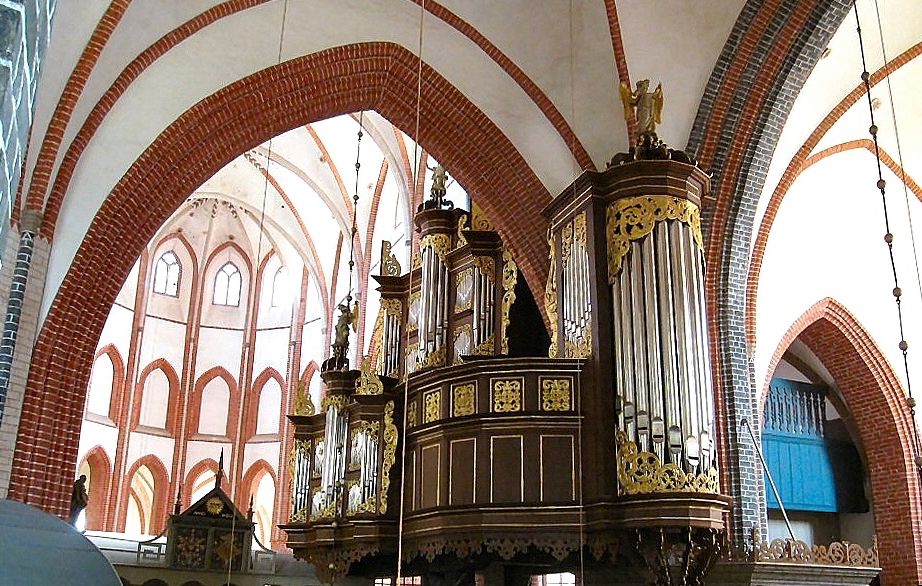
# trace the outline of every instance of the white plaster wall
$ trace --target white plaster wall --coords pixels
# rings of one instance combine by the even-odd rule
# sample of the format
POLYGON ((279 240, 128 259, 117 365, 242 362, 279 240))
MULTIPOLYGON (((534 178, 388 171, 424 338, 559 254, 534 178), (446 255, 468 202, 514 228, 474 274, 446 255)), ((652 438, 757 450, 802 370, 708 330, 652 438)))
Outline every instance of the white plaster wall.
POLYGON ((290 337, 290 327, 281 329, 264 330, 256 332, 256 342, 253 366, 253 380, 264 370, 270 366, 287 379, 288 357, 288 348, 290 337))
POLYGON ((134 311, 118 305, 113 305, 110 311, 101 335, 97 350, 103 346, 112 343, 119 352, 123 360, 126 361, 130 344, 132 326, 134 318, 134 311))
POLYGON ((260 442, 256 443, 248 443, 245 447, 243 465, 243 474, 257 461, 261 459, 265 460, 270 466, 274 472, 278 475, 277 465, 279 457, 280 446, 280 442, 260 442))
POLYGON ((203 441, 197 440, 187 442, 187 454, 185 462, 184 478, 188 475, 190 470, 198 463, 203 460, 209 458, 218 462, 222 448, 224 450, 225 466, 225 474, 230 472, 228 463, 233 461, 233 456, 230 442, 212 441, 203 441))
POLYGON ((243 341, 242 331, 202 327, 199 331, 199 337, 198 352, 195 367, 195 377, 196 381, 204 372, 215 366, 220 366, 226 369, 235 380, 239 377, 241 353, 243 341))
POLYGON ((86 454, 97 445, 101 446, 111 461, 114 461, 118 431, 114 426, 105 425, 100 423, 88 421, 84 421, 78 448, 77 465, 81 462, 86 454))
MULTIPOLYGON (((784 334, 795 320, 816 302, 831 296, 844 305, 870 334, 887 359, 899 379, 905 384, 895 303, 892 295, 893 281, 887 249, 883 241, 884 226, 879 193, 874 187, 876 168, 873 156, 863 150, 846 152, 824 160, 805 171, 795 184, 781 206, 768 242, 759 283, 757 309, 756 383, 760 389, 766 380, 768 363, 784 334)), ((911 247, 908 221, 902 198, 890 196, 890 228, 895 236, 894 251, 903 294, 903 315, 911 350, 914 336, 922 324, 922 304, 911 247)), ((918 201, 911 201, 912 214, 918 218, 922 212, 918 201)), ((885 177, 891 185, 896 184, 896 178, 888 173, 885 177)), ((915 236, 922 243, 922 231, 915 236)))
POLYGON ((131 432, 129 442, 126 459, 126 465, 125 470, 129 470, 138 459, 146 455, 151 454, 155 455, 163 464, 166 469, 168 478, 171 474, 173 458, 174 438, 137 432, 131 432))
POLYGON ((159 358, 164 358, 176 372, 177 376, 181 376, 186 336, 186 325, 148 316, 144 321, 144 329, 140 352, 139 364, 143 366, 137 370, 139 374, 148 364, 159 358))

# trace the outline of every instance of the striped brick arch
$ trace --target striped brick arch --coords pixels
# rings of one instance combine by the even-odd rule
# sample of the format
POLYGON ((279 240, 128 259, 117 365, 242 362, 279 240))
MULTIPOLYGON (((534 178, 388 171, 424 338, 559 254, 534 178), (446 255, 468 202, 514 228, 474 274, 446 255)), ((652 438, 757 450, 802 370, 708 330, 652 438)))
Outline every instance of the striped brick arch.
MULTIPOLYGON (((783 338, 770 363, 769 372, 773 372, 787 348, 799 338, 817 357, 828 370, 843 399, 863 453, 871 488, 871 497, 884 584, 922 584, 922 560, 917 557, 922 548, 922 503, 919 496, 920 480, 913 460, 912 447, 915 443, 912 416, 899 381, 893 370, 868 333, 846 308, 833 299, 827 298, 814 305, 795 321, 783 338)), ((764 406, 769 387, 768 379, 760 390, 760 405, 764 406)))
POLYGON ((706 283, 719 435, 717 439, 723 458, 722 482, 724 491, 734 498, 735 505, 729 522, 734 539, 742 544, 749 540, 752 528, 763 526, 765 494, 753 447, 739 426, 742 419, 756 420, 757 406, 755 388, 746 339, 746 268, 749 262, 749 246, 757 202, 762 191, 770 160, 795 99, 825 47, 846 16, 852 3, 842 0, 749 0, 744 6, 708 81, 686 149, 695 154, 703 168, 713 173, 712 194, 704 203, 702 222, 707 238, 707 262, 706 283))
POLYGON ((97 341, 112 304, 133 263, 160 226, 194 189, 242 152, 296 126, 355 111, 374 109, 419 142, 427 151, 452 170, 457 181, 475 197, 509 244, 538 299, 546 276, 546 224, 539 213, 551 197, 510 141, 478 108, 436 72, 423 63, 419 130, 416 134, 417 58, 399 45, 378 42, 343 46, 294 59, 244 78, 197 103, 164 130, 131 167, 109 195, 91 225, 60 288, 36 341, 13 463, 9 496, 64 516, 68 508, 71 472, 75 465, 86 386, 97 341))

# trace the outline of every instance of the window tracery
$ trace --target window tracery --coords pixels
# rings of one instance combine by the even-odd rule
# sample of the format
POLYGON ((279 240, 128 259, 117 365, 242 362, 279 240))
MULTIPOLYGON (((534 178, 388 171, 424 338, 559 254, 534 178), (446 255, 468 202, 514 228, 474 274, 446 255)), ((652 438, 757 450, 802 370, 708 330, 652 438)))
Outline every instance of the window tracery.
POLYGON ((173 251, 166 251, 157 260, 154 274, 153 285, 153 292, 160 294, 174 297, 178 297, 179 285, 181 277, 182 268, 179 259, 173 251))
POLYGON ((232 262, 228 260, 218 271, 216 275, 214 284, 213 301, 213 305, 232 306, 239 306, 241 290, 242 280, 240 272, 236 265, 232 262))

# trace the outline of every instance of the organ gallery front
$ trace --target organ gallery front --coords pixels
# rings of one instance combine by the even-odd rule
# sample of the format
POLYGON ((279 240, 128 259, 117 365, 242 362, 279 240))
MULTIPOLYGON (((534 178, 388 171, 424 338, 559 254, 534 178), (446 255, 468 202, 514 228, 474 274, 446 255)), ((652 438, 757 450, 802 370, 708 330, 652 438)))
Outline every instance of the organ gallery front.
POLYGON ((511 253, 475 207, 473 213, 452 208, 439 181, 415 216, 420 250, 405 273, 385 254, 380 282, 381 302, 372 353, 356 368, 331 368, 323 373, 326 395, 315 414, 308 408, 292 416, 296 431, 292 519, 284 528, 295 554, 313 563, 321 579, 333 581, 347 575, 396 576, 399 555, 402 575, 423 575, 428 584, 528 583, 529 575, 574 570, 585 584, 637 583, 698 584, 722 552, 729 499, 719 493, 713 390, 704 295, 700 204, 709 189, 709 177, 682 154, 641 144, 603 172, 586 171, 547 207, 549 262, 543 313, 552 339, 546 356, 509 356, 510 315, 518 272, 511 253))

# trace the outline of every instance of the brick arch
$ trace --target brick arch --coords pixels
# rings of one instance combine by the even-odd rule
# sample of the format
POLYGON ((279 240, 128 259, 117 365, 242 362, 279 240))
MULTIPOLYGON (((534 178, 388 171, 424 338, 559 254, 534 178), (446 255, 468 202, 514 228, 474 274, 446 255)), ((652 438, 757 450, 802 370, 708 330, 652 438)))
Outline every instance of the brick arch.
POLYGON ((105 450, 101 445, 97 444, 85 454, 78 468, 78 472, 85 462, 90 468, 90 482, 88 488, 89 496, 86 511, 86 529, 91 530, 108 530, 109 507, 112 477, 112 463, 105 450))
MULTIPOLYGON (((77 436, 91 357, 109 309, 132 264, 162 223, 196 187, 241 152, 297 125, 363 109, 374 109, 412 136, 416 118, 415 98, 417 90, 417 59, 409 51, 391 43, 364 43, 331 49, 294 59, 251 75, 200 101, 171 124, 130 168, 101 206, 56 296, 35 346, 11 476, 10 496, 63 515, 69 502, 64 474, 47 474, 47 470, 71 470, 76 460, 76 444, 69 439, 77 436)), ((461 93, 429 66, 423 65, 418 142, 453 171, 460 184, 478 196, 479 203, 505 237, 535 293, 540 298, 546 273, 546 223, 539 212, 550 200, 549 194, 505 135, 461 93)))
MULTIPOLYGON (((797 339, 801 340, 827 368, 840 392, 856 429, 861 447, 867 458, 867 471, 870 481, 883 584, 922 584, 922 560, 917 554, 922 548, 922 498, 920 494, 920 479, 914 460, 916 441, 912 415, 899 379, 874 341, 852 314, 836 300, 827 297, 815 304, 797 319, 781 340, 771 360, 768 372, 773 372, 787 348, 797 339)), ((761 388, 760 402, 763 407, 770 383, 767 379, 761 388)))
MULTIPOLYGON (((244 419, 244 428, 242 437, 243 441, 251 440, 256 433, 261 393, 265 385, 268 381, 273 379, 277 381, 281 390, 281 398, 285 395, 286 384, 283 376, 275 369, 271 367, 267 367, 259 374, 253 382, 251 390, 247 398, 244 419)), ((284 429, 282 422, 280 420, 278 430, 284 429)), ((285 410, 281 409, 281 417, 285 417, 285 410)))
POLYGON ((165 527, 168 508, 170 483, 168 471, 159 458, 151 454, 146 454, 134 462, 126 475, 123 489, 125 493, 124 504, 118 512, 117 530, 124 531, 127 516, 128 500, 131 496, 131 481, 134 475, 142 465, 148 467, 154 479, 154 492, 150 523, 150 533, 159 532, 165 527))
MULTIPOLYGON (((193 504, 191 500, 193 489, 193 483, 200 475, 206 471, 210 471, 217 474, 219 467, 219 463, 215 460, 211 458, 205 458, 190 468, 183 482, 183 492, 181 496, 181 503, 184 510, 193 504)), ((225 470, 221 483, 221 487, 225 493, 230 494, 231 490, 230 484, 225 470)))
POLYGON ((763 491, 754 450, 738 428, 741 418, 754 418, 757 403, 752 392, 753 376, 745 343, 745 324, 747 316, 745 278, 738 267, 747 267, 756 206, 763 187, 771 156, 795 99, 825 47, 848 14, 850 3, 813 0, 746 0, 706 86, 686 149, 696 155, 702 167, 712 173, 713 194, 703 201, 702 226, 707 236, 705 289, 710 322, 710 342, 714 375, 717 442, 721 455, 721 488, 735 500, 728 527, 733 540, 743 545, 748 541, 751 529, 758 526, 765 513, 764 503, 750 495, 763 491))
POLYGON ((165 425, 165 431, 170 435, 174 435, 178 425, 179 412, 178 405, 180 385, 180 379, 172 365, 164 357, 156 359, 147 365, 141 372, 138 378, 134 403, 130 419, 130 429, 135 430, 139 425, 140 412, 143 401, 143 396, 147 378, 156 370, 161 370, 165 375, 169 383, 169 390, 167 410, 165 425))
MULTIPOLYGON (((273 524, 269 533, 271 541, 275 542, 280 532, 276 524, 288 521, 280 516, 279 505, 279 496, 280 490, 279 481, 272 466, 265 459, 259 459, 248 468, 241 481, 240 489, 236 491, 236 502, 239 509, 243 511, 248 511, 251 496, 255 494, 258 483, 262 480, 263 476, 268 475, 272 480, 275 492, 273 502, 272 518, 273 524)), ((268 544, 263 544, 268 547, 268 544)))
POLYGON ((202 396, 205 386, 215 378, 221 378, 226 382, 229 392, 228 418, 225 431, 225 436, 230 439, 235 438, 237 426, 237 418, 233 415, 239 412, 240 400, 240 390, 236 380, 224 367, 215 366, 203 373, 198 379, 195 384, 189 400, 186 429, 189 430, 190 437, 194 437, 198 433, 201 411, 202 396))
POLYGON ((103 346, 97 351, 93 361, 94 366, 98 359, 104 355, 108 357, 111 362, 113 369, 113 373, 108 414, 109 419, 117 425, 122 425, 123 412, 124 408, 122 404, 125 397, 125 366, 124 361, 117 347, 114 344, 110 343, 103 346))

